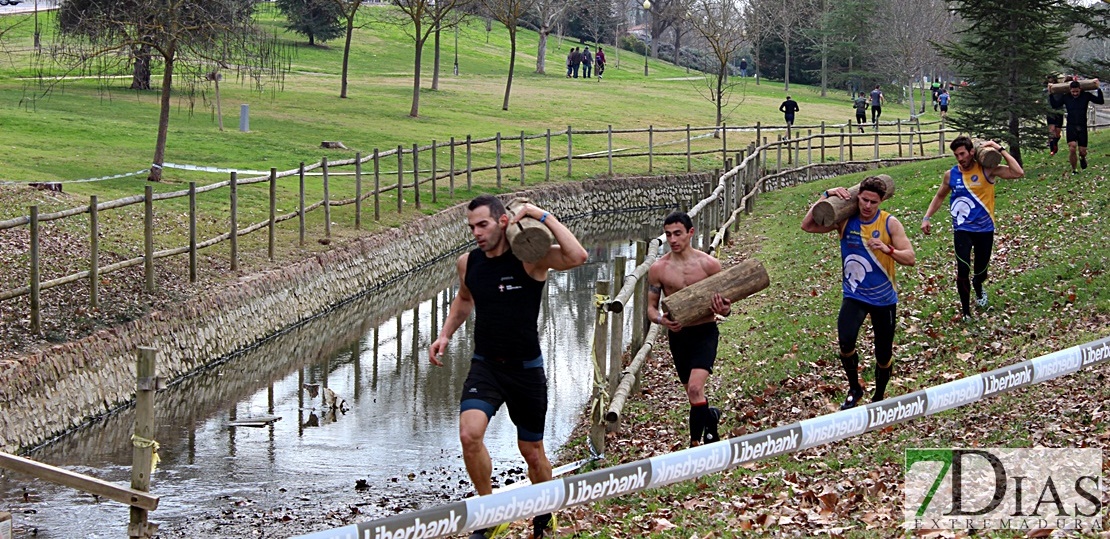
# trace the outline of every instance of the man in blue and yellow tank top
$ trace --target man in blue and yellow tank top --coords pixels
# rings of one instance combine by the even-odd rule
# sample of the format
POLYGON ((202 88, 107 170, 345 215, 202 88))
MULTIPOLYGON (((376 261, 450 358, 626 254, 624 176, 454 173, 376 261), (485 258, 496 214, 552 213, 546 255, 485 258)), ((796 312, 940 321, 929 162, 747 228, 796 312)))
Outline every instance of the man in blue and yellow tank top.
POLYGON ((996 142, 990 141, 982 143, 985 147, 998 149, 1006 162, 987 170, 976 161, 973 143, 969 137, 961 136, 953 140, 950 146, 958 163, 945 173, 942 182, 923 217, 921 228, 926 235, 931 233, 931 216, 939 210, 945 197, 950 194, 950 211, 952 218, 957 271, 957 287, 961 303, 961 315, 965 320, 970 319, 970 289, 974 287, 978 305, 984 309, 988 303, 988 294, 983 288, 992 251, 995 226, 994 216, 995 202, 995 182, 998 178, 1015 179, 1023 177, 1024 172, 1020 164, 996 142), (974 277, 971 277, 972 253, 974 253, 974 277))
MULTIPOLYGON (((814 233, 839 232, 843 271, 842 282, 843 297, 837 323, 840 359, 849 384, 848 394, 841 410, 856 407, 864 392, 858 377, 859 354, 856 347, 859 331, 866 317, 870 315, 874 332, 875 386, 872 402, 884 400, 886 387, 892 375, 893 359, 893 340, 896 324, 897 289, 895 275, 896 264, 911 266, 915 264, 915 253, 902 224, 895 217, 878 208, 885 195, 886 185, 877 177, 868 177, 861 182, 856 196, 857 213, 842 222, 827 227, 816 224, 812 207, 803 220, 802 230, 814 233)), ((835 196, 850 201, 851 193, 842 186, 823 192, 821 199, 835 196)))

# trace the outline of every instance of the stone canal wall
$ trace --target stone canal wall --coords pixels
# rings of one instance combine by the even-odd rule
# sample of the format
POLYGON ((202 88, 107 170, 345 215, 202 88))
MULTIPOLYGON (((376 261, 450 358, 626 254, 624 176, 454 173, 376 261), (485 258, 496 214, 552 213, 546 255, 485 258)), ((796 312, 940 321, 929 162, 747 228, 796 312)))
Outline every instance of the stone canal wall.
MULTIPOLYGON (((28 355, 0 370, 0 451, 15 452, 44 442, 88 420, 127 404, 135 397, 135 349, 143 345, 157 349, 157 374, 168 379, 180 378, 288 328, 332 310, 371 289, 393 283, 435 259, 465 250, 470 242, 463 203, 429 217, 349 243, 284 268, 248 275, 236 282, 171 309, 152 312, 143 317, 72 342, 61 344, 28 355)), ((575 216, 663 205, 678 206, 681 202, 699 198, 705 184, 715 179, 709 173, 674 176, 623 178, 570 183, 505 196, 526 196, 558 216, 575 216)))

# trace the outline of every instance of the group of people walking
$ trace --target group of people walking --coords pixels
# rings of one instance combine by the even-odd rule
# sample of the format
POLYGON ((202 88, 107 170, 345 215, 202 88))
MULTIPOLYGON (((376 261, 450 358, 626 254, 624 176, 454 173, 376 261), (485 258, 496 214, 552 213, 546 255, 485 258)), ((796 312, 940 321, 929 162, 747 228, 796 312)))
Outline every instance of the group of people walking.
POLYGON ((602 46, 597 48, 596 54, 591 52, 589 47, 585 46, 581 50, 577 47, 572 48, 567 57, 566 64, 567 71, 566 78, 579 78, 579 73, 581 69, 583 78, 591 78, 594 74, 598 80, 602 79, 606 63, 606 59, 602 46), (596 71, 593 70, 596 65, 596 71))

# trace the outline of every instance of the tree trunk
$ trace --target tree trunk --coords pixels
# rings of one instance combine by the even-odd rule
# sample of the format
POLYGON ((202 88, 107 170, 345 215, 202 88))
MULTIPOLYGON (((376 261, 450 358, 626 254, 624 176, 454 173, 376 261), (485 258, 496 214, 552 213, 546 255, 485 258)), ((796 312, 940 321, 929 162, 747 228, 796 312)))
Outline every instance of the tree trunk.
POLYGON ((150 61, 151 59, 149 46, 145 45, 133 50, 134 61, 133 72, 133 80, 130 88, 140 90, 151 90, 150 82, 151 76, 150 61))
MULTIPOLYGON (((513 253, 517 258, 525 262, 534 263, 538 261, 546 255, 554 242, 554 237, 546 225, 533 218, 525 217, 514 225, 510 225, 506 230, 506 234, 513 253)), ((506 208, 506 213, 513 219, 525 200, 517 198, 510 202, 506 208)))
POLYGON ((540 28, 539 37, 539 42, 537 50, 536 73, 541 74, 545 74, 545 61, 548 36, 551 30, 550 27, 545 25, 540 28))
MULTIPOLYGON (((433 90, 438 90, 439 86, 440 63, 441 53, 440 43, 441 33, 441 25, 437 20, 434 38, 434 57, 433 78, 431 88, 433 90)), ((437 3, 437 10, 439 9, 437 3)))
POLYGON ((309 31, 308 38, 308 43, 311 47, 315 45, 314 34, 310 32, 309 31))
POLYGON ((348 72, 349 58, 354 26, 354 14, 347 15, 347 23, 345 43, 342 63, 341 84, 341 89, 340 98, 347 98, 348 78, 348 72))
POLYGON ((717 293, 733 302, 738 301, 767 288, 770 284, 769 275, 760 261, 753 259, 746 259, 738 264, 727 268, 707 278, 686 287, 663 299, 661 303, 669 318, 686 325, 705 319, 712 315, 712 298, 717 293))
MULTIPOLYGON (((847 189, 852 198, 842 199, 838 197, 831 197, 821 200, 814 204, 812 211, 814 222, 823 227, 830 227, 858 213, 858 203, 857 199, 859 183, 847 189)), ((884 173, 876 176, 884 182, 886 192, 881 200, 886 200, 893 196, 895 191, 895 185, 892 178, 884 173)))
POLYGON ((722 64, 719 68, 717 79, 716 98, 716 126, 720 126, 723 121, 723 96, 725 81, 725 76, 728 68, 727 64, 722 64))
POLYGON ((673 63, 678 66, 682 65, 680 61, 680 53, 681 33, 677 29, 677 25, 674 34, 674 44, 673 63))
POLYGON ((788 36, 784 41, 785 60, 784 81, 784 91, 789 92, 790 72, 790 56, 791 58, 790 49, 790 40, 788 36))
POLYGON ((159 121, 155 150, 147 181, 162 181, 162 166, 164 162, 171 105, 173 72, 175 56, 175 47, 171 45, 167 50, 167 54, 163 57, 164 63, 164 69, 161 92, 159 121))
POLYGON ((828 65, 827 39, 823 34, 822 39, 821 68, 821 97, 827 97, 828 65))
MULTIPOLYGON (((419 108, 420 88, 421 70, 423 41, 418 38, 416 42, 414 60, 414 71, 413 88, 412 105, 410 111, 410 117, 418 117, 419 108)), ((421 33, 418 25, 415 33, 418 37, 421 33)))
POLYGON ((517 32, 515 27, 510 29, 510 41, 511 45, 510 54, 510 61, 509 70, 504 97, 502 110, 509 111, 509 102, 512 82, 514 74, 515 64, 515 55, 517 47, 517 32))

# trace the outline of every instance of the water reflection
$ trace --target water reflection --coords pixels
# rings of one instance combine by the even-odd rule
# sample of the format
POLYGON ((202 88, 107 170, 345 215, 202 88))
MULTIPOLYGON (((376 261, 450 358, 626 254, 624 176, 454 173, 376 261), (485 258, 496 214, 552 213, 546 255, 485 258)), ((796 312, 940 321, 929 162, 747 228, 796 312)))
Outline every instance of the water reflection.
MULTIPOLYGON (((363 505, 363 513, 397 509, 397 499, 459 498, 468 491, 457 434, 458 397, 469 366, 472 328, 468 320, 453 337, 440 369, 427 362, 427 350, 440 328, 455 292, 454 252, 338 308, 159 392, 156 401, 161 462, 153 476, 153 491, 163 498, 151 519, 169 530, 192 518, 242 504, 309 512, 324 500, 363 505), (365 480, 368 490, 355 490, 357 480, 365 480)), ((660 222, 660 210, 576 220, 569 225, 590 249, 589 263, 575 270, 551 275, 540 313, 541 336, 550 388, 550 406, 545 442, 551 455, 567 440, 586 403, 593 380, 590 346, 594 321, 594 287, 597 279, 609 279, 614 256, 636 257, 632 240, 648 234, 642 225, 660 222)), ((16 537, 68 537, 126 537, 127 507, 6 472, 0 479, 2 505, 15 515, 16 537)), ((126 410, 100 420, 33 452, 29 457, 121 484, 129 484, 133 412, 126 410)), ((486 434, 496 474, 524 466, 515 445, 515 430, 502 409, 486 434)))

